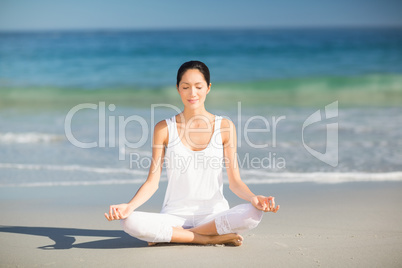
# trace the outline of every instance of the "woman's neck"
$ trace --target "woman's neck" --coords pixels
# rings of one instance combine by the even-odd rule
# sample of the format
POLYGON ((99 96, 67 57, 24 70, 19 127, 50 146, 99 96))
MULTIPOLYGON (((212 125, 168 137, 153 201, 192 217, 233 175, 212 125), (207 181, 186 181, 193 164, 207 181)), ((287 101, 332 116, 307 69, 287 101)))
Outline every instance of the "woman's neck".
POLYGON ((204 106, 196 109, 188 109, 184 108, 182 115, 183 115, 186 122, 193 118, 195 116, 202 116, 209 117, 210 113, 206 110, 204 106))

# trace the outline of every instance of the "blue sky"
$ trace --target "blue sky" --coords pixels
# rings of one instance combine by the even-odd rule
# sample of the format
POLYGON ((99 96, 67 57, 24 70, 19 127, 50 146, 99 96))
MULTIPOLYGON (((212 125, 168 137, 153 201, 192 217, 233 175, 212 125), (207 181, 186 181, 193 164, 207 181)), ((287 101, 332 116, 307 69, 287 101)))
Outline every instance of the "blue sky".
POLYGON ((210 28, 217 27, 221 28, 258 27, 331 27, 392 26, 402 26, 402 0, 247 0, 197 0, 164 0, 160 1, 152 0, 79 0, 0 0, 0 30, 50 30, 65 29, 132 29, 155 28, 210 28))

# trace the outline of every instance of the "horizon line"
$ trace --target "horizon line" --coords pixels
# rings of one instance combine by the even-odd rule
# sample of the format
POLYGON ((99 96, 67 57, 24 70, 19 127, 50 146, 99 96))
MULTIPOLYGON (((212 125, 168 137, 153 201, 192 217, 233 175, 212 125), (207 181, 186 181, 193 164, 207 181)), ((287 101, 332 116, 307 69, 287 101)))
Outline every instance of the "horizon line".
POLYGON ((214 31, 231 30, 235 31, 248 30, 318 30, 323 29, 338 30, 347 30, 386 29, 402 29, 402 25, 333 25, 319 26, 308 25, 304 26, 246 26, 242 27, 234 26, 208 27, 137 27, 139 28, 131 27, 114 27, 106 28, 102 27, 96 28, 76 28, 32 29, 0 29, 0 33, 8 33, 45 32, 119 32, 152 31, 189 31, 193 30, 200 31, 214 31))

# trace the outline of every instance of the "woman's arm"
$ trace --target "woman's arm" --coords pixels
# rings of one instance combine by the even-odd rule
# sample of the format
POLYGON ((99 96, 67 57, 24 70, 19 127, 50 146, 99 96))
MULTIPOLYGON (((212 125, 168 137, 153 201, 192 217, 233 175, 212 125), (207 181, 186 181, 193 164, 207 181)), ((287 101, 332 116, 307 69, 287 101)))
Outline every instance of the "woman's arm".
POLYGON ((234 193, 239 197, 247 201, 251 202, 251 204, 259 210, 277 212, 279 205, 275 207, 274 197, 267 197, 259 195, 255 195, 241 179, 239 169, 237 158, 237 140, 236 129, 232 121, 227 119, 223 119, 221 125, 221 133, 224 150, 225 161, 229 183, 229 187, 233 193, 234 193))
POLYGON ((115 205, 111 205, 109 211, 109 215, 105 212, 105 216, 109 221, 127 218, 132 212, 146 202, 157 190, 159 186, 160 176, 161 176, 163 160, 165 151, 165 146, 168 142, 168 132, 167 125, 165 119, 156 124, 154 130, 154 135, 152 145, 152 160, 146 182, 141 186, 133 198, 128 203, 124 204, 115 205))

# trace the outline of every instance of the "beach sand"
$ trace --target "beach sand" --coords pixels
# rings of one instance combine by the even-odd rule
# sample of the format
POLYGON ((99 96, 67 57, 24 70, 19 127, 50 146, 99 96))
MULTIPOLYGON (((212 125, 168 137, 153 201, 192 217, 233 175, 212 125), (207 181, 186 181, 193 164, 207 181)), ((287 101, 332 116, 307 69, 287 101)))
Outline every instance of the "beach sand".
MULTIPOLYGON (((0 224, 0 267, 186 267, 256 267, 261 265, 276 267, 400 267, 402 263, 402 237, 401 182, 374 183, 315 184, 309 183, 248 185, 255 193, 274 195, 281 208, 277 214, 269 213, 265 214, 262 223, 255 229, 243 235, 245 240, 241 247, 220 246, 166 245, 147 247, 145 243, 127 235, 121 230, 119 222, 108 222, 102 214, 108 210, 109 204, 128 201, 140 185, 120 185, 16 188, 0 188, 0 206, 2 213, 0 224)), ((159 212, 166 183, 162 183, 155 196, 138 210, 159 212)), ((232 207, 243 202, 225 189, 225 193, 232 207)))

